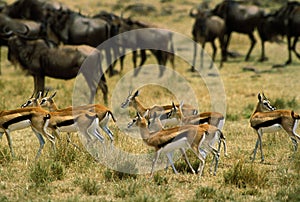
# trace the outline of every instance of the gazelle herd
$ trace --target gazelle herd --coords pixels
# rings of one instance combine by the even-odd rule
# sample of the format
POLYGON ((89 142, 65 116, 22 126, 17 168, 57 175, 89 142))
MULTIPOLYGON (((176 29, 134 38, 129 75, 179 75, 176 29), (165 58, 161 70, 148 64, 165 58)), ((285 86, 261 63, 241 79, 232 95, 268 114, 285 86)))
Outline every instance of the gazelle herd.
MULTIPOLYGON (((155 155, 153 161, 150 175, 153 176, 157 162, 161 154, 165 154, 174 172, 178 173, 174 165, 173 158, 173 152, 179 149, 182 154, 192 173, 196 173, 186 154, 186 150, 190 149, 200 161, 197 173, 201 176, 205 163, 205 159, 209 153, 213 153, 213 158, 210 168, 211 173, 214 164, 214 169, 213 174, 216 175, 222 143, 224 147, 224 155, 227 156, 227 147, 225 137, 222 131, 225 122, 225 118, 220 112, 204 112, 198 113, 198 110, 191 105, 183 103, 149 107, 145 107, 138 98, 139 92, 137 89, 134 93, 130 92, 128 97, 121 104, 121 108, 132 107, 136 112, 136 116, 128 123, 128 127, 137 126, 144 142, 155 149, 155 155)), ((40 145, 36 155, 36 159, 40 156, 45 143, 44 137, 50 141, 54 150, 56 146, 55 141, 60 138, 62 132, 78 132, 86 138, 89 144, 94 138, 102 143, 106 140, 101 133, 101 129, 107 134, 112 144, 114 143, 114 136, 108 125, 109 120, 117 122, 111 110, 105 106, 100 104, 91 104, 83 106, 74 107, 70 107, 59 109, 55 103, 54 99, 56 92, 50 96, 44 95, 44 97, 41 92, 26 101, 20 108, 13 110, 2 110, 0 113, 0 138, 5 133, 12 157, 15 155, 13 148, 11 136, 11 132, 31 127, 34 133, 37 137, 40 145)), ((260 146, 261 156, 261 162, 265 161, 262 148, 262 137, 263 133, 268 133, 277 131, 281 128, 285 130, 290 137, 294 145, 294 150, 296 151, 300 140, 300 136, 295 132, 297 127, 300 116, 292 110, 278 110, 270 104, 270 102, 263 93, 258 93, 258 102, 254 111, 250 118, 251 127, 256 130, 258 137, 253 152, 252 160, 254 162, 258 146, 260 146)))

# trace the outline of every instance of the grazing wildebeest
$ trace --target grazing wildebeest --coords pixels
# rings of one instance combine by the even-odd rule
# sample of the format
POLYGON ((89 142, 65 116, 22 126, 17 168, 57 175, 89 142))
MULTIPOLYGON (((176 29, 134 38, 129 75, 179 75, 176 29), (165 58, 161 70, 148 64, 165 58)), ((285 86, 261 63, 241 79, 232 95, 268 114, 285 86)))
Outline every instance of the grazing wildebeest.
POLYGON ((95 60, 90 60, 89 66, 92 70, 90 72, 86 72, 83 75, 87 81, 91 91, 93 94, 94 86, 92 76, 95 76, 95 72, 97 72, 97 76, 101 78, 99 82, 98 87, 102 89, 104 102, 107 103, 107 96, 108 90, 105 77, 102 71, 101 64, 101 53, 96 49, 85 45, 73 47, 67 46, 62 46, 55 48, 50 48, 46 42, 42 39, 34 40, 27 40, 18 36, 11 36, 8 41, 9 53, 9 58, 14 64, 18 64, 31 75, 34 77, 34 92, 36 93, 44 90, 45 82, 45 76, 60 79, 71 79, 76 77, 83 62, 88 56, 97 59, 95 60), (95 51, 91 53, 91 49, 95 51))
POLYGON ((49 14, 50 11, 58 10, 63 8, 66 9, 66 6, 60 3, 56 2, 47 1, 39 0, 19 0, 9 5, 6 5, 2 8, 1 12, 12 18, 21 19, 26 19, 40 22, 44 22, 49 14))
MULTIPOLYGON (((60 10, 50 13, 47 20, 47 24, 62 43, 66 44, 75 45, 79 45, 83 44, 92 46, 96 47, 108 39, 112 36, 110 24, 106 21, 100 18, 94 18, 88 17, 76 12, 72 11, 68 9, 63 9, 65 10, 60 10)), ((118 52, 113 44, 108 44, 100 47, 104 50, 106 56, 107 64, 110 65, 109 72, 111 77, 114 73, 111 64, 111 47, 116 55, 118 52)))
MULTIPOLYGON (((124 49, 133 49, 133 56, 132 58, 134 66, 135 71, 135 75, 137 75, 140 68, 136 68, 137 67, 136 63, 137 55, 137 49, 140 49, 141 60, 139 66, 140 67, 144 64, 147 58, 146 54, 146 50, 150 50, 155 57, 157 61, 160 66, 160 73, 159 77, 163 75, 164 68, 168 60, 169 60, 174 70, 174 57, 173 36, 171 32, 167 32, 163 30, 159 29, 153 29, 150 31, 144 31, 138 32, 140 31, 133 32, 131 36, 125 35, 127 36, 121 35, 120 38, 119 45, 124 49), (157 44, 157 49, 150 49, 144 48, 148 46, 153 48, 153 44, 157 44)), ((121 17, 118 22, 119 24, 119 33, 141 29, 154 28, 149 25, 139 21, 133 20, 130 18, 125 18, 121 17)), ((120 58, 121 64, 121 70, 125 54, 121 53, 122 57, 120 58)))
MULTIPOLYGON (((202 45, 201 56, 201 63, 200 67, 203 68, 203 58, 204 50, 206 42, 210 42, 212 46, 213 50, 212 61, 210 65, 211 69, 215 60, 215 59, 217 48, 215 43, 215 39, 218 38, 220 44, 222 57, 220 61, 220 67, 221 69, 223 63, 224 57, 224 50, 225 52, 224 43, 224 36, 226 29, 224 20, 218 16, 214 15, 211 14, 209 10, 195 9, 191 9, 190 12, 190 16, 196 19, 195 20, 192 30, 193 40, 200 43, 202 45)), ((195 71, 195 67, 197 50, 197 45, 198 44, 194 43, 194 47, 193 64, 191 68, 192 71, 195 71)))
POLYGON ((248 35, 251 41, 251 45, 249 49, 245 58, 246 62, 249 59, 251 52, 255 46, 256 40, 253 33, 259 22, 264 13, 265 12, 258 7, 253 5, 241 5, 238 1, 230 0, 225 0, 216 6, 212 11, 212 13, 221 17, 224 19, 226 27, 225 40, 225 49, 226 51, 225 60, 228 58, 226 57, 229 43, 232 32, 236 32, 248 35))
POLYGON ((289 2, 276 11, 268 14, 263 17, 260 22, 258 27, 258 31, 261 39, 262 47, 262 51, 260 61, 263 61, 267 59, 265 55, 264 46, 264 42, 272 40, 279 35, 283 36, 287 35, 288 47, 288 59, 285 63, 286 66, 292 62, 292 58, 291 51, 295 53, 298 58, 300 58, 300 54, 296 50, 296 46, 300 32, 300 2, 289 2), (294 38, 293 44, 292 41, 293 36, 294 38))

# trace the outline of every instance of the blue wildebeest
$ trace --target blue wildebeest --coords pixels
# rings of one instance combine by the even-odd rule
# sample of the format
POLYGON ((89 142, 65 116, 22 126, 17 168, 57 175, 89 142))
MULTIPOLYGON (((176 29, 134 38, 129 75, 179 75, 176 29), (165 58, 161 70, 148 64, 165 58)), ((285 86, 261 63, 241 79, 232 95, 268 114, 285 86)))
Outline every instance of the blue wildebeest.
MULTIPOLYGON (((213 48, 212 61, 210 65, 210 68, 212 68, 213 63, 215 59, 217 48, 215 43, 215 39, 218 38, 220 44, 222 57, 220 61, 220 66, 221 68, 223 63, 224 57, 224 53, 225 49, 224 44, 224 35, 226 30, 225 23, 223 19, 215 15, 212 15, 210 11, 209 10, 195 9, 191 9, 190 14, 190 16, 195 18, 195 21, 192 29, 192 33, 194 41, 198 42, 202 45, 201 56, 201 69, 203 66, 203 58, 204 50, 206 42, 210 42, 213 48)), ((197 50, 197 45, 195 42, 194 47, 194 51, 193 60, 192 71, 195 71, 195 67, 197 50)))

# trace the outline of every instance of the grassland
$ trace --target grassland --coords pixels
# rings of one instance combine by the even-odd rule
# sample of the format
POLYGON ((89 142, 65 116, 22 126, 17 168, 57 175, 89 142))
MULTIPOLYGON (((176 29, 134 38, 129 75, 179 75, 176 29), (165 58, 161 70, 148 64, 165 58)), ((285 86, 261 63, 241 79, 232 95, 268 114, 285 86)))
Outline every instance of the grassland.
MULTIPOLYGON (((265 134, 263 138, 263 144, 265 155, 265 163, 259 163, 260 152, 256 161, 252 164, 249 159, 255 143, 257 136, 251 128, 248 121, 257 101, 257 93, 263 90, 277 108, 288 108, 300 113, 299 81, 300 73, 299 69, 300 63, 296 58, 289 67, 273 69, 272 64, 283 63, 287 56, 286 43, 280 44, 273 44, 267 43, 266 49, 269 60, 264 63, 257 62, 260 55, 260 47, 258 42, 249 61, 245 63, 243 57, 229 60, 219 72, 226 94, 226 122, 224 128, 224 133, 227 138, 229 158, 222 155, 217 176, 209 175, 207 163, 202 177, 191 174, 188 168, 182 159, 177 160, 175 165, 181 174, 175 175, 171 169, 157 171, 153 179, 148 179, 149 174, 131 174, 119 172, 106 166, 107 161, 118 161, 118 156, 105 156, 103 161, 97 162, 85 149, 77 135, 73 134, 72 139, 81 149, 77 149, 68 143, 64 135, 57 145, 57 152, 53 153, 50 144, 46 143, 43 153, 38 161, 33 160, 38 148, 38 141, 30 129, 13 132, 12 136, 16 157, 11 159, 5 136, 0 143, 0 201, 201 201, 300 201, 300 156, 299 152, 293 153, 292 143, 284 132, 265 134), (243 67, 255 67, 260 73, 243 71, 243 67)), ((151 4, 158 10, 145 16, 136 13, 133 17, 144 21, 191 37, 191 29, 193 21, 188 15, 189 9, 199 2, 194 0, 170 0, 163 3, 156 1, 151 4), (172 15, 161 15, 162 9, 172 9, 172 15)), ((2 73, 0 83, 0 109, 14 109, 18 107, 31 95, 33 87, 33 79, 18 68, 14 68, 6 59, 7 50, 3 47, 1 62, 2 73)), ((194 90, 199 103, 199 110, 204 111, 210 110, 211 105, 207 88, 199 74, 188 71, 190 66, 180 58, 176 58, 176 71, 185 78, 194 90)), ((85 14, 93 14, 101 10, 113 11, 120 14, 121 10, 127 5, 134 3, 147 1, 115 1, 100 1, 64 0, 72 9, 79 10, 85 14)), ((141 140, 128 136, 128 132, 123 131, 116 125, 110 122, 110 127, 116 136, 115 146, 129 153, 150 154, 154 150, 146 147, 141 140)), ((169 104, 175 96, 171 92, 156 85, 150 85, 142 88, 140 99, 148 106, 155 104, 169 104)), ((46 85, 57 91, 56 102, 61 107, 72 105, 72 99, 74 80, 65 81, 47 78, 46 85)), ((126 57, 126 66, 124 72, 108 79, 110 95, 109 105, 117 115, 119 111, 112 99, 121 79, 132 69, 131 57, 126 57)), ((233 33, 230 49, 245 55, 249 44, 247 36, 233 33)), ((140 168, 136 163, 123 159, 122 163, 117 164, 119 170, 128 169, 134 172, 140 168)), ((198 162, 190 152, 189 154, 195 168, 198 162)), ((155 60, 151 55, 146 64, 154 64, 155 60)), ((98 94, 96 102, 103 103, 101 93, 98 94)), ((126 96, 129 89, 124 89, 126 96)), ((211 53, 209 45, 206 50, 211 53)), ((130 111, 130 116, 135 113, 130 111)), ((211 156, 206 161, 210 162, 211 156)), ((270 6, 279 6, 275 4, 270 6)))

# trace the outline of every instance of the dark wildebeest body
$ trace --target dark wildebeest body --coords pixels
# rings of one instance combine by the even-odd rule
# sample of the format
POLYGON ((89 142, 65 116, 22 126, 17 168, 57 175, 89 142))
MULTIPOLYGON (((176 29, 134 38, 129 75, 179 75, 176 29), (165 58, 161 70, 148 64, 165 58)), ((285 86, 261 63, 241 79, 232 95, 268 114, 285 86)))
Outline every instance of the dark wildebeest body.
POLYGON ((298 58, 300 58, 300 54, 296 52, 296 46, 298 39, 300 35, 300 3, 298 2, 288 2, 287 5, 286 5, 279 9, 277 13, 275 14, 276 16, 276 20, 278 20, 280 25, 281 25, 282 29, 287 37, 288 43, 288 59, 285 64, 290 64, 292 61, 291 51, 295 51, 294 52, 298 58), (292 45, 292 40, 293 36, 294 38, 293 44, 292 45))
MULTIPOLYGON (((232 32, 236 32, 248 35, 251 41, 251 45, 249 49, 245 58, 246 62, 248 60, 256 42, 256 40, 253 33, 259 22, 264 13, 259 7, 251 5, 241 5, 237 2, 232 0, 226 0, 219 4, 213 9, 212 13, 221 17, 225 20, 226 27, 225 42, 226 55, 231 35, 232 32)), ((225 55, 225 60, 227 59, 225 55)))
MULTIPOLYGON (((174 50, 172 38, 172 33, 159 29, 146 29, 152 27, 142 22, 132 20, 129 18, 125 19, 120 17, 119 33, 123 33, 129 31, 135 31, 128 35, 124 34, 120 36, 119 45, 124 49, 133 49, 133 60, 135 71, 135 75, 137 75, 140 68, 136 68, 137 49, 140 49, 141 55, 141 61, 139 67, 140 67, 145 63, 146 59, 146 50, 150 50, 155 57, 157 61, 160 66, 160 76, 162 76, 166 64, 169 59, 174 69, 174 50), (154 47, 158 47, 154 49, 146 48, 149 47, 154 47), (137 29, 141 29, 140 31, 137 29)), ((125 57, 125 53, 121 53, 122 57, 120 59, 122 65, 125 57)))
MULTIPOLYGON (((86 44, 91 46, 96 47, 111 37, 111 28, 110 24, 106 21, 102 19, 98 18, 91 18, 69 10, 64 10, 62 11, 52 12, 48 18, 47 23, 50 27, 53 32, 58 38, 61 41, 65 44, 76 45, 86 44)), ((100 47, 104 50, 107 60, 107 64, 111 66, 111 53, 110 51, 112 47, 115 54, 118 54, 118 50, 115 49, 115 46, 109 46, 112 44, 108 44, 100 47)), ((110 66, 109 71, 111 77, 114 73, 112 67, 110 66)))
MULTIPOLYGON (((217 16, 213 15, 207 10, 197 10, 197 14, 192 10, 191 9, 190 16, 195 18, 195 22, 193 26, 192 33, 194 41, 198 42, 202 45, 201 56, 201 69, 203 66, 203 58, 204 50, 206 42, 210 42, 212 46, 213 50, 212 61, 210 65, 211 69, 215 60, 215 59, 217 48, 215 44, 215 39, 218 38, 220 43, 222 57, 220 63, 220 67, 222 67, 222 65, 224 58, 224 35, 226 30, 225 23, 223 19, 217 16)), ((195 71, 195 67, 197 50, 197 45, 198 44, 194 43, 194 51, 193 60, 192 71, 195 71)))
POLYGON ((40 22, 44 22, 49 14, 50 11, 58 10, 63 8, 66 9, 66 8, 67 7, 60 3, 48 1, 36 0, 20 0, 16 1, 12 4, 4 6, 4 7, 1 12, 7 15, 12 18, 22 19, 26 19, 40 22))
POLYGON ((277 35, 287 36, 288 46, 288 59, 285 64, 289 64, 292 62, 292 58, 291 51, 295 51, 294 52, 298 58, 300 58, 300 54, 296 52, 296 46, 300 32, 300 2, 289 2, 283 6, 275 12, 267 15, 262 19, 258 28, 259 34, 261 38, 262 47, 262 51, 261 60, 262 61, 266 59, 264 51, 264 42, 271 40, 277 35), (292 38, 294 38, 293 44, 292 42, 292 38))
MULTIPOLYGON (((44 40, 26 40, 16 36, 10 38, 8 42, 9 48, 9 55, 10 60, 14 63, 19 63, 21 67, 34 77, 34 92, 44 91, 45 81, 45 76, 60 79, 71 79, 77 76, 83 62, 88 57, 96 57, 94 63, 89 64, 89 67, 93 69, 97 68, 101 77, 101 79, 98 86, 100 87, 103 93, 103 98, 106 103, 108 90, 105 77, 102 71, 100 59, 101 59, 101 55, 97 50, 93 48, 96 52, 91 53, 91 51, 86 51, 80 46, 74 47, 64 46, 56 48, 49 48, 47 44, 44 40)), ((89 84, 94 85, 90 83, 90 75, 83 74, 89 84)), ((91 91, 95 88, 90 87, 91 91)))

